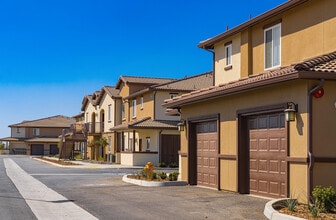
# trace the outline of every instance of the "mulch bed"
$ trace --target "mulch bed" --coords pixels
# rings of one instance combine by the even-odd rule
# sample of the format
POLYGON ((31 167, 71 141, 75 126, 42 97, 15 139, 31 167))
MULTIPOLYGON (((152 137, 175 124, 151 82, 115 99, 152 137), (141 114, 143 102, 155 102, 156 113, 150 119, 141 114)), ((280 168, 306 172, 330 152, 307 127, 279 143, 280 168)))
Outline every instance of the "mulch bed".
POLYGON ((336 213, 319 213, 317 218, 313 218, 308 209, 308 206, 306 205, 301 204, 297 205, 294 212, 292 212, 286 207, 279 209, 278 211, 281 213, 298 217, 311 220, 336 220, 336 213))

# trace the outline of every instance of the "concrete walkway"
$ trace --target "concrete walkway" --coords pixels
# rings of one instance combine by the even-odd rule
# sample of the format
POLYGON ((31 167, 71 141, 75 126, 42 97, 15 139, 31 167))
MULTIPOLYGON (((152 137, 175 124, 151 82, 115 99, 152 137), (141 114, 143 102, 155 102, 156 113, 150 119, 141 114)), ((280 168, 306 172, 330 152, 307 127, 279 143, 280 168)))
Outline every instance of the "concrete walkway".
POLYGON ((5 158, 4 162, 6 169, 7 176, 10 178, 37 218, 45 220, 66 219, 83 220, 81 219, 89 220, 98 219, 92 215, 63 196, 48 187, 28 174, 16 164, 13 160, 9 158, 5 158))

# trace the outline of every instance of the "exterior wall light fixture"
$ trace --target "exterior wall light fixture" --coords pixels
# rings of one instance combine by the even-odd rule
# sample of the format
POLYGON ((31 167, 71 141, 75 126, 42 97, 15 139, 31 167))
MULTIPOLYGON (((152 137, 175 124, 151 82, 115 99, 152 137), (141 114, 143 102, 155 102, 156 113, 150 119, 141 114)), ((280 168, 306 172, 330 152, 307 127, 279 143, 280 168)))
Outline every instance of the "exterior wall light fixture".
POLYGON ((177 124, 178 130, 179 131, 184 131, 185 127, 185 122, 182 118, 181 121, 177 124))
POLYGON ((298 104, 296 104, 292 102, 288 102, 287 104, 287 108, 284 110, 285 114, 285 118, 287 122, 295 121, 296 113, 298 110, 298 104))

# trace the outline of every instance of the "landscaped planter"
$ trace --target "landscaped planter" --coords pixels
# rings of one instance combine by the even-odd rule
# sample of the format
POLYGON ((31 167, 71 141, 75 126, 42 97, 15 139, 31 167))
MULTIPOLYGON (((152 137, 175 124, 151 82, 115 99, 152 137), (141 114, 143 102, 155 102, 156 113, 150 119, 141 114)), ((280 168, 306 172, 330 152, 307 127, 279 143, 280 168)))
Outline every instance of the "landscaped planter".
POLYGON ((122 179, 125 182, 142 186, 149 186, 153 187, 164 186, 183 186, 187 185, 187 183, 183 181, 155 181, 143 180, 127 177, 131 174, 127 175, 124 175, 122 179))
POLYGON ((283 199, 275 199, 270 201, 266 203, 264 210, 264 214, 268 219, 273 220, 303 220, 305 219, 301 218, 293 216, 280 213, 276 210, 273 208, 275 207, 285 203, 288 199, 289 198, 285 198, 283 199))

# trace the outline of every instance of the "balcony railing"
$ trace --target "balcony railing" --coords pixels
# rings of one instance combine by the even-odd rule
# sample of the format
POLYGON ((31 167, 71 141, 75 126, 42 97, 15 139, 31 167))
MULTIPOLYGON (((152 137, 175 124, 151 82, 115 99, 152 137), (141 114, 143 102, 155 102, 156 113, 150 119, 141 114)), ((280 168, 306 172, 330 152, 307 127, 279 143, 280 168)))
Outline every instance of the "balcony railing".
POLYGON ((89 133, 94 134, 99 134, 103 132, 104 132, 104 123, 98 122, 94 122, 96 123, 85 123, 85 128, 88 130, 85 130, 89 133))
POLYGON ((104 132, 104 123, 98 122, 96 122, 94 123, 75 124, 72 124, 70 128, 71 129, 65 129, 65 133, 71 132, 72 133, 83 133, 99 134, 103 132, 104 132))

